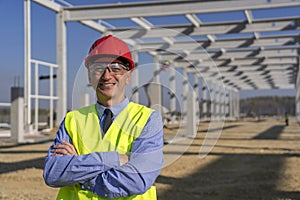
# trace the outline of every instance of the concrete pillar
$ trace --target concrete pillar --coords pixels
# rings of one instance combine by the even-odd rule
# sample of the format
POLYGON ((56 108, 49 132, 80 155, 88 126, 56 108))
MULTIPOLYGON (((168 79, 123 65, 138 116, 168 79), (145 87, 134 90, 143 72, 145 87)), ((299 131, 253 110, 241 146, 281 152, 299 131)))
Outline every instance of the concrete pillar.
MULTIPOLYGON (((296 87, 296 118, 299 124, 300 122, 300 81, 298 81, 296 87)), ((297 76, 299 77, 299 72, 297 76)))
POLYGON ((187 136, 190 137, 194 138, 197 132, 197 109, 197 103, 196 99, 197 97, 195 92, 191 91, 187 93, 187 105, 188 103, 187 112, 187 121, 186 125, 187 129, 187 136))
MULTIPOLYGON (((296 117, 299 124, 300 122, 300 80, 298 80, 296 87, 296 117)), ((299 77, 300 76, 299 72, 297 76, 299 77)))
POLYGON ((196 120, 197 122, 200 118, 199 103, 199 98, 200 100, 199 95, 199 75, 195 73, 194 74, 194 82, 193 89, 195 93, 196 96, 195 97, 196 103, 198 103, 198 105, 196 105, 197 109, 196 118, 197 116, 196 120))
POLYGON ((236 109, 236 118, 239 119, 240 115, 240 98, 239 91, 236 91, 236 102, 237 100, 236 105, 237 108, 236 109))
POLYGON ((183 105, 182 112, 182 120, 186 122, 187 120, 187 95, 189 90, 188 85, 188 76, 186 68, 183 68, 183 81, 182 86, 183 84, 182 102, 182 107, 183 105))
POLYGON ((210 116, 211 120, 215 120, 216 118, 215 102, 216 101, 215 98, 216 96, 215 89, 213 81, 209 81, 210 98, 210 116))
POLYGON ((57 112, 56 125, 58 125, 63 119, 66 114, 67 110, 67 62, 66 57, 67 53, 66 42, 66 25, 64 20, 64 16, 62 12, 60 12, 56 14, 56 25, 57 47, 56 45, 57 51, 56 49, 57 55, 57 62, 58 66, 57 73, 57 96, 58 96, 56 112, 57 112))
MULTIPOLYGON (((298 64, 298 70, 297 75, 295 88, 296 90, 295 105, 296 103, 296 118, 299 124, 300 122, 300 67, 298 64)), ((299 60, 300 62, 300 58, 299 56, 299 60)))
POLYGON ((90 105, 90 94, 88 93, 84 93, 82 97, 81 95, 82 100, 81 98, 81 106, 79 107, 85 107, 90 105))
POLYGON ((202 76, 202 115, 204 120, 207 120, 208 118, 208 105, 207 90, 208 88, 204 78, 202 76))
POLYGON ((176 91, 176 78, 175 80, 176 71, 175 69, 171 69, 170 72, 169 83, 170 81, 170 106, 171 118, 171 122, 174 123, 176 119, 176 95, 175 97, 176 91))
POLYGON ((229 115, 232 120, 234 117, 234 92, 231 88, 229 91, 229 115))
POLYGON ((131 99, 131 101, 138 103, 139 103, 139 93, 138 91, 139 85, 138 81, 139 83, 139 73, 138 69, 136 69, 132 71, 131 89, 132 94, 131 99))
POLYGON ((217 82, 215 85, 215 113, 216 119, 218 119, 219 121, 220 117, 220 98, 221 96, 220 91, 220 87, 217 82))
POLYGON ((237 104, 236 101, 236 95, 235 91, 232 91, 233 99, 233 117, 235 120, 236 114, 236 107, 237 109, 236 104, 237 104))
POLYGON ((155 109, 157 111, 163 116, 162 103, 162 93, 160 79, 159 75, 160 73, 160 67, 158 57, 155 56, 154 59, 154 73, 153 82, 151 85, 150 95, 151 101, 151 108, 155 109))
POLYGON ((225 96, 224 94, 225 100, 224 104, 225 103, 224 107, 225 105, 225 111, 226 115, 224 116, 229 117, 229 112, 230 106, 229 108, 230 104, 229 106, 230 102, 230 98, 229 94, 230 94, 228 90, 226 88, 225 92, 225 96))
POLYGON ((226 103, 225 89, 221 84, 220 86, 220 117, 222 118, 226 117, 225 105, 226 103))
POLYGON ((23 142, 24 140, 24 95, 23 88, 17 87, 12 87, 11 90, 11 109, 10 113, 11 131, 11 141, 17 143, 23 142))
POLYGON ((135 68, 132 73, 131 88, 132 93, 131 100, 132 101, 138 103, 139 103, 139 92, 138 94, 139 81, 138 64, 138 53, 136 49, 136 47, 133 47, 134 51, 132 53, 133 59, 135 62, 135 68))
POLYGON ((234 90, 233 92, 232 90, 232 110, 233 118, 235 119, 239 118, 239 95, 238 91, 234 90))

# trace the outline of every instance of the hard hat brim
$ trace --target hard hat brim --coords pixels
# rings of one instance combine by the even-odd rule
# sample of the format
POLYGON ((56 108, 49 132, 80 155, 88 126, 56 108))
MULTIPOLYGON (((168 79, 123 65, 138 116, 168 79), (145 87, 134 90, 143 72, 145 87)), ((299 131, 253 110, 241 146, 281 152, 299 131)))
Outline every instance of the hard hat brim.
POLYGON ((108 54, 103 54, 101 55, 95 55, 87 56, 85 60, 85 66, 88 68, 90 64, 94 63, 94 62, 103 58, 104 60, 102 61, 107 62, 113 62, 114 60, 118 60, 122 62, 125 66, 129 68, 129 70, 131 70, 135 67, 135 63, 133 61, 121 56, 114 55, 108 54), (107 58, 109 59, 106 59, 107 58))

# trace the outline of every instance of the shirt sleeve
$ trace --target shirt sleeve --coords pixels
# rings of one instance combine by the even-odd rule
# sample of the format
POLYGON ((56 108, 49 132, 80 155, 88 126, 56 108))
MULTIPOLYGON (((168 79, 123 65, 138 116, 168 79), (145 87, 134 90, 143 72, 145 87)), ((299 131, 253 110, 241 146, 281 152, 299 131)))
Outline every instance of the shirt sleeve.
POLYGON ((163 146, 163 128, 161 116, 155 110, 151 115, 140 136, 133 142, 132 153, 130 156, 129 162, 116 168, 112 168, 102 173, 87 183, 88 185, 87 189, 100 196, 108 198, 113 198, 124 197, 138 194, 142 194, 148 190, 154 183, 162 168, 164 159, 162 150, 163 146))
POLYGON ((82 183, 95 177, 99 174, 112 168, 119 168, 119 157, 117 152, 94 152, 94 153, 77 156, 66 155, 62 156, 52 156, 51 152, 54 148, 55 145, 62 143, 62 140, 66 141, 72 144, 72 141, 65 128, 63 120, 60 126, 53 144, 48 150, 48 154, 45 159, 45 165, 43 175, 46 184, 52 187, 61 187, 69 185, 73 185, 77 183, 82 183))

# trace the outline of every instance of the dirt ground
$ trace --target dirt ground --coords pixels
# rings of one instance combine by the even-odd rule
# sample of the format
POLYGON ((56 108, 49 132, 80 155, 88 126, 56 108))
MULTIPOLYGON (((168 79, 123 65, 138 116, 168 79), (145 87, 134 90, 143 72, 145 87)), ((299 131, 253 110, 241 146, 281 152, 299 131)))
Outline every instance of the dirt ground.
MULTIPOLYGON (((206 200, 243 199, 280 199, 284 200, 293 199, 300 199, 300 127, 294 119, 290 119, 290 126, 285 126, 283 119, 265 119, 261 120, 244 120, 236 122, 226 122, 222 130, 214 127, 207 133, 208 122, 200 123, 196 137, 191 139, 182 139, 176 136, 176 141, 171 144, 166 144, 164 149, 166 164, 156 182, 159 200, 194 200, 202 199, 206 200), (219 139, 217 133, 221 133, 219 139)), ((43 181, 42 173, 44 158, 51 143, 52 136, 31 144, 17 145, 0 142, 0 199, 35 199, 55 199, 58 190, 46 186, 43 181)), ((174 138, 177 133, 176 127, 167 126, 165 130, 166 136, 166 141, 174 138)))

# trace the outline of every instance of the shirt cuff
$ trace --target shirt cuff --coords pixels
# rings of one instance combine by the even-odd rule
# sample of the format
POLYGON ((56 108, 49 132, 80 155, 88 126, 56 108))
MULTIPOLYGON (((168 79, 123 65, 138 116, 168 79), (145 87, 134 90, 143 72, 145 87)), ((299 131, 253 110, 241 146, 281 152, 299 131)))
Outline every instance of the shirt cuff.
POLYGON ((95 186, 95 184, 96 176, 95 178, 88 180, 82 183, 81 184, 81 188, 84 190, 90 190, 88 191, 92 192, 95 186))

